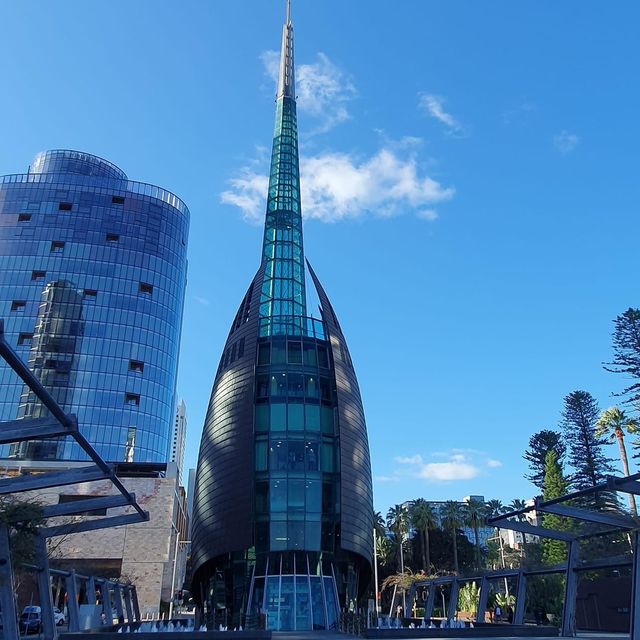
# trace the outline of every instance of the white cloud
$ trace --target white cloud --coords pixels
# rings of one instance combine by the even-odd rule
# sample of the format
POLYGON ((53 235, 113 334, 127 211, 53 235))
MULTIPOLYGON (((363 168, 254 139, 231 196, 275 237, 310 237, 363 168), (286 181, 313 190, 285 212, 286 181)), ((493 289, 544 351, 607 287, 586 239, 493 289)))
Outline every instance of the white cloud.
MULTIPOLYGON (((325 132, 351 118, 346 104, 357 96, 356 88, 348 76, 323 53, 319 51, 313 64, 296 64, 296 81, 297 105, 299 109, 318 119, 320 123, 316 129, 311 131, 309 135, 325 132)), ((265 51, 260 56, 265 68, 266 73, 276 82, 278 77, 280 52, 272 51, 265 51)))
POLYGON ((421 93, 418 94, 419 100, 419 108, 431 117, 437 120, 446 126, 449 134, 462 137, 465 133, 463 128, 456 118, 445 110, 445 98, 433 94, 421 93))
POLYGON ((580 137, 577 135, 564 130, 553 137, 553 144, 556 151, 564 154, 569 153, 574 150, 580 141, 580 137))
POLYGON ((480 475, 481 470, 462 454, 452 454, 449 461, 443 462, 425 462, 421 456, 417 455, 408 458, 398 457, 394 459, 397 463, 411 466, 410 473, 413 477, 424 479, 429 481, 444 482, 462 480, 470 480, 480 475))
POLYGON ((260 218, 265 206, 265 199, 268 187, 268 176, 256 173, 251 168, 243 168, 237 177, 230 180, 229 183, 232 189, 222 192, 220 197, 222 203, 232 205, 237 207, 242 211, 244 219, 248 221, 255 221, 260 218))
POLYGON ((501 461, 494 459, 488 459, 487 462, 487 466, 490 468, 495 468, 502 467, 503 465, 501 461))
MULTIPOLYGON (((414 210, 425 219, 434 220, 437 214, 429 205, 450 200, 454 194, 453 187, 445 187, 431 177, 422 174, 415 154, 400 152, 387 147, 382 149, 369 158, 359 159, 350 154, 333 152, 301 157, 302 206, 305 219, 315 219, 325 222, 333 222, 362 216, 366 214, 387 217, 414 210)), ((221 202, 239 207, 245 219, 256 222, 262 222, 268 183, 266 175, 256 173, 252 167, 245 167, 230 183, 231 188, 221 194, 221 202)))
POLYGON ((397 476, 389 476, 379 475, 381 476, 376 476, 375 479, 378 482, 397 482, 401 479, 397 476))
POLYGON ((203 306, 210 306, 211 303, 209 299, 199 296, 198 297, 197 295, 193 297, 195 301, 199 304, 203 306))
POLYGON ((435 210, 431 209, 427 209, 423 210, 419 210, 415 215, 419 218, 428 221, 434 221, 438 218, 438 214, 435 210))

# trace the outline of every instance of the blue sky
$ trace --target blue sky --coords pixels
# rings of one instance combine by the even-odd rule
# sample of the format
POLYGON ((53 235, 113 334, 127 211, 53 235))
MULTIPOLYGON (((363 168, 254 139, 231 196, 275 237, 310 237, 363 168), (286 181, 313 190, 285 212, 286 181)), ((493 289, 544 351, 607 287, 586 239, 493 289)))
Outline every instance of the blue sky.
MULTIPOLYGON (((557 425, 564 395, 579 387, 591 391, 605 408, 624 382, 600 367, 610 356, 611 321, 628 306, 638 306, 638 151, 640 147, 637 27, 640 9, 636 2, 496 2, 294 0, 306 252, 332 300, 352 350, 368 418, 377 510, 409 498, 448 499, 476 493, 508 500, 532 495, 521 456, 532 432, 557 425)), ((0 8, 3 99, 0 103, 0 174, 23 172, 36 152, 50 148, 74 148, 107 157, 134 179, 162 185, 183 197, 191 209, 190 259, 179 385, 189 411, 188 465, 195 465, 201 428, 219 355, 239 302, 258 265, 265 180, 274 111, 273 51, 279 48, 283 0, 89 2, 85 1, 1 3, 0 8)))

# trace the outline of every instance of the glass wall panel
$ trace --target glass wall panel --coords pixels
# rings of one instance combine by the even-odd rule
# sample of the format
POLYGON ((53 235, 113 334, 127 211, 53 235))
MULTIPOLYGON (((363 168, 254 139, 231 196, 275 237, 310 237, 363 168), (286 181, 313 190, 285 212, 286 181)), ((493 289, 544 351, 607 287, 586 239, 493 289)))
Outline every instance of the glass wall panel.
POLYGON ((296 630, 311 630, 311 625, 310 598, 308 576, 296 576, 296 630))
POLYGON ((280 576, 267 576, 267 582, 265 598, 265 611, 267 618, 267 629, 278 629, 279 627, 280 582, 280 576))
POLYGON ((321 578, 318 576, 310 576, 311 588, 311 595, 313 615, 313 630, 322 630, 326 629, 326 625, 325 606, 321 582, 321 578))

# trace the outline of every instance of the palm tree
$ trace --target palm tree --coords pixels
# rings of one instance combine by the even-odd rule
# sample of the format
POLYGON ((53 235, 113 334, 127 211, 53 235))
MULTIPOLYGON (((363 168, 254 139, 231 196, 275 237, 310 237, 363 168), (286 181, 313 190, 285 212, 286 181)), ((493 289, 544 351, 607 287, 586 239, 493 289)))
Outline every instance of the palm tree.
MULTIPOLYGON (((640 422, 635 418, 626 415, 626 413, 616 407, 612 407, 603 411, 600 415, 595 428, 596 435, 602 437, 607 436, 612 444, 617 439, 622 464, 625 477, 630 475, 627 455, 624 441, 625 431, 630 434, 637 433, 640 429, 640 422)), ((635 500, 633 494, 629 494, 629 504, 632 515, 637 518, 638 516, 635 500)))
POLYGON ((379 511, 374 511, 374 531, 378 538, 386 537, 386 523, 384 519, 379 511))
POLYGON ((475 546, 475 553, 476 569, 480 569, 481 559, 481 550, 479 538, 479 528, 484 523, 486 516, 486 510, 484 501, 472 498, 462 507, 462 515, 465 523, 473 528, 474 532, 475 546))
POLYGON ((486 518, 491 518, 496 517, 505 513, 507 509, 500 499, 491 499, 485 503, 486 513, 486 518))
MULTIPOLYGON (((525 509, 527 505, 525 500, 516 498, 511 501, 509 505, 509 509, 513 511, 521 511, 525 509)), ((521 558, 524 554, 526 542, 526 535, 523 531, 521 534, 522 538, 522 543, 521 558)), ((523 514, 519 514, 516 518, 520 521, 524 520, 523 514)))
POLYGON ((410 517, 412 525, 421 535, 420 539, 422 554, 422 560, 426 573, 431 574, 431 568, 429 530, 437 526, 437 518, 433 508, 429 502, 422 497, 413 501, 410 508, 410 517))
POLYGON ((408 531, 409 517, 407 507, 401 504, 398 504, 389 508, 387 515, 387 527, 393 532, 398 544, 399 554, 400 571, 404 572, 403 547, 404 537, 408 531))
POLYGON ((457 530, 463 523, 463 516, 460 503, 450 500, 444 503, 440 509, 440 515, 444 527, 451 529, 453 544, 453 552, 454 570, 456 574, 459 573, 457 547, 457 530))

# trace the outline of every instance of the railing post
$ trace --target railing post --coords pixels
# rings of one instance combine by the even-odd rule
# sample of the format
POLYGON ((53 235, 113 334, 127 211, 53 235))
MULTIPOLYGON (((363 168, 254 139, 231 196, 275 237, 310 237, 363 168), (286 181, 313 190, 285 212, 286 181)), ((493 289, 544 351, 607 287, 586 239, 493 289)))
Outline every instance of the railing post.
POLYGON ((633 534, 634 541, 633 552, 632 586, 630 608, 630 640, 640 640, 640 620, 636 617, 640 611, 640 563, 638 559, 638 554, 640 550, 640 532, 636 530, 633 534))
POLYGON ((130 623, 134 621, 133 614, 132 604, 131 597, 131 588, 128 584, 123 587, 124 597, 124 603, 127 616, 127 622, 130 623))
POLYGON ((132 601, 135 619, 135 620, 139 621, 141 620, 141 616, 138 598, 137 595, 137 590, 134 584, 131 587, 132 601))
POLYGON ((74 570, 71 570, 65 579, 65 583, 67 595, 67 607, 69 619, 68 622, 68 631, 80 631, 79 612, 78 596, 76 582, 76 575, 74 570))
POLYGON ((560 635, 564 637, 571 637, 575 636, 575 615, 577 592, 577 584, 578 580, 575 568, 578 558, 579 546, 579 542, 575 540, 568 543, 568 555, 565 584, 565 595, 562 619, 562 626, 560 635))
POLYGON ((7 640, 18 640, 19 636, 17 621, 17 613, 13 585, 13 574, 10 554, 9 531, 7 524, 0 524, 0 602, 3 618, 3 637, 7 640))
POLYGON ((35 545, 35 557, 37 568, 36 576, 40 600, 42 626, 44 640, 54 640, 57 636, 57 631, 54 619, 52 592, 46 544, 46 539, 41 535, 37 535, 34 541, 35 545))
POLYGON ((450 596, 449 598, 447 619, 449 623, 449 627, 451 622, 456 616, 457 612, 457 608, 459 588, 459 582, 456 576, 453 581, 451 585, 450 596))
POLYGON ((424 616, 426 621, 427 619, 430 623, 433 615, 433 611, 435 602, 435 597, 437 588, 435 583, 431 582, 428 587, 428 593, 424 616))
POLYGON ((477 608, 476 619, 476 623, 483 623, 485 620, 485 616, 488 599, 490 585, 489 581, 484 575, 481 580, 479 598, 477 608))
POLYGON ((524 621, 526 602, 526 581, 527 579, 523 569, 521 568, 518 575, 518 580, 516 594, 516 599, 513 623, 518 625, 522 625, 524 621))
POLYGON ((113 583, 114 591, 114 595, 117 615, 119 623, 124 617, 124 612, 123 608, 121 584, 117 582, 113 583))

